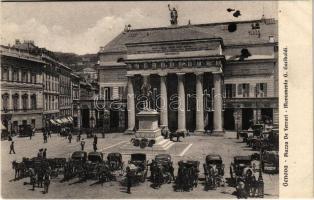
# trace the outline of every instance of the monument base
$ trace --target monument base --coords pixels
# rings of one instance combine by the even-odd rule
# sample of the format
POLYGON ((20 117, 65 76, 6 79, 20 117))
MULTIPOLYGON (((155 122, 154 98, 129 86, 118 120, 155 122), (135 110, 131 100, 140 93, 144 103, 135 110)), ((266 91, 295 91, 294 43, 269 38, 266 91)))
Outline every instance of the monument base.
MULTIPOLYGON (((163 136, 159 136, 159 137, 153 139, 157 142, 151 147, 146 147, 142 148, 139 146, 133 146, 135 145, 131 142, 121 145, 119 149, 122 154, 141 153, 158 154, 163 153, 167 153, 168 149, 173 145, 174 145, 174 142, 173 142, 168 139, 164 139, 163 136)), ((147 138, 148 140, 150 139, 148 138, 147 138)))
POLYGON ((137 116, 139 120, 139 129, 135 132, 134 136, 135 136, 134 140, 137 140, 142 141, 142 140, 147 138, 148 142, 153 140, 155 142, 151 145, 153 146, 148 146, 144 147, 136 146, 131 142, 125 144, 120 147, 120 151, 124 153, 133 153, 138 152, 146 153, 151 152, 162 153, 166 153, 166 152, 174 143, 168 139, 164 139, 161 135, 161 131, 159 127, 158 126, 158 121, 159 113, 155 110, 149 109, 145 109, 137 114, 137 116))

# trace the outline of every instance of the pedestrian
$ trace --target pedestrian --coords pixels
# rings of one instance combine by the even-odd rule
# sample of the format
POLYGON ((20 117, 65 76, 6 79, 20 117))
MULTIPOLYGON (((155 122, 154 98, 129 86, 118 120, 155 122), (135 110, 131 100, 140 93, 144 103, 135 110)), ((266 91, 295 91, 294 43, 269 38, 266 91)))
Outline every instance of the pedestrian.
POLYGON ((80 146, 81 144, 81 150, 84 151, 85 143, 84 139, 82 139, 80 146))
POLYGON ((39 151, 37 155, 38 158, 43 158, 43 149, 39 149, 39 151))
POLYGON ((81 133, 78 133, 77 137, 77 141, 78 143, 81 139, 81 133))
POLYGON ((93 148, 95 153, 97 150, 97 143, 93 143, 93 148))
POLYGON ((68 136, 69 143, 71 143, 72 138, 72 134, 70 132, 68 136))
POLYGON ((102 134, 102 138, 105 138, 105 130, 103 128, 102 134))
POLYGON ((98 138, 96 134, 95 133, 94 138, 94 142, 97 146, 98 138))
POLYGON ((51 138, 51 130, 48 130, 48 137, 51 138))
POLYGON ((32 139, 32 133, 29 134, 30 140, 32 139))
POLYGON ((14 145, 14 141, 12 141, 10 146, 10 150, 9 154, 11 154, 12 151, 15 155, 14 145))
POLYGON ((47 137, 48 139, 46 131, 43 136, 44 138, 44 143, 47 143, 47 137))
POLYGON ((126 177, 127 181, 126 179, 127 183, 127 193, 130 194, 131 194, 132 179, 132 176, 131 171, 129 166, 127 166, 126 169, 127 175, 126 173, 126 177))
POLYGON ((43 151, 43 159, 46 159, 47 157, 47 151, 46 147, 43 151))
POLYGON ((50 182, 50 178, 49 174, 46 174, 44 178, 44 194, 48 193, 50 182))

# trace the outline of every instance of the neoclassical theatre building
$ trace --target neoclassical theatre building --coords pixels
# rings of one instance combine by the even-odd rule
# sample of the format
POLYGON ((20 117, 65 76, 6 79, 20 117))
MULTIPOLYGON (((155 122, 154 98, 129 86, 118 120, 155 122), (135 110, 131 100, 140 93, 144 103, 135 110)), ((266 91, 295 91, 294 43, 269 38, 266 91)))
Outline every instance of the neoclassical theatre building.
MULTIPOLYGON (((141 109, 141 101, 139 97, 143 83, 150 83, 154 101, 150 107, 156 108, 160 115, 159 125, 168 127, 172 131, 187 131, 199 133, 209 130, 219 134, 227 130, 248 129, 251 123, 266 119, 271 120, 274 124, 278 123, 278 20, 263 18, 259 20, 203 24, 172 25, 167 27, 140 29, 132 29, 128 27, 98 52, 99 60, 97 67, 99 78, 100 94, 105 105, 109 126, 112 131, 132 130, 139 125, 136 115, 141 109)), ((104 117, 104 111, 100 111, 100 117, 104 117)))

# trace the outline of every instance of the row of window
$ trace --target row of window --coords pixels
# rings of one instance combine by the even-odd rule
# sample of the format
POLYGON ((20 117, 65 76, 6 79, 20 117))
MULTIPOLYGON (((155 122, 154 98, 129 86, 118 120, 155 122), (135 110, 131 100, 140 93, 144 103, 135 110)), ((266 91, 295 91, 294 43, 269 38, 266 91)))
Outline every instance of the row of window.
POLYGON ((59 88, 58 77, 47 74, 47 75, 43 77, 44 88, 45 90, 59 92, 59 88))
POLYGON ((71 105, 72 101, 71 103, 71 98, 67 97, 59 97, 60 99, 60 106, 67 106, 71 105))
POLYGON ((9 68, 5 67, 1 69, 1 80, 4 81, 22 82, 23 83, 31 83, 35 84, 37 81, 36 74, 35 72, 31 72, 28 70, 21 70, 21 72, 20 71, 19 69, 13 68, 12 71, 12 75, 10 79, 10 72, 9 68), (20 72, 21 73, 21 77, 20 74, 20 72), (29 76, 30 73, 30 78, 29 76))
POLYGON ((253 96, 250 95, 250 90, 253 89, 254 89, 254 97, 262 97, 267 97, 267 83, 258 83, 255 85, 251 85, 248 83, 244 83, 240 84, 225 84, 225 98, 235 98, 236 96, 245 97, 253 97, 253 96))
POLYGON ((45 95, 45 105, 44 109, 47 110, 53 110, 58 109, 58 97, 51 95, 45 95))
MULTIPOLYGON (((28 94, 24 94, 20 97, 18 93, 12 95, 12 105, 13 105, 12 109, 14 110, 18 110, 20 105, 20 99, 21 97, 22 101, 21 109, 25 110, 30 109, 32 110, 37 109, 37 105, 36 94, 32 94, 30 97, 31 104, 29 108, 29 98, 28 94)), ((5 112, 5 110, 9 110, 9 103, 10 105, 9 98, 9 94, 6 93, 2 95, 2 108, 5 112)))

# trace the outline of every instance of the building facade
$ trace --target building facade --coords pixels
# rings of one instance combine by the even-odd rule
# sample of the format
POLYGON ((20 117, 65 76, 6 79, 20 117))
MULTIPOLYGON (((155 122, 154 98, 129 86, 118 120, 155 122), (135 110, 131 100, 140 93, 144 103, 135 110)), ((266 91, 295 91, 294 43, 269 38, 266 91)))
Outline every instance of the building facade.
POLYGON ((120 120, 118 126, 127 130, 132 130, 139 125, 135 114, 142 109, 143 101, 140 97, 143 83, 151 85, 154 100, 150 103, 151 107, 156 108, 160 114, 159 125, 168 127, 171 131, 192 131, 201 133, 208 129, 218 134, 226 130, 247 129, 252 121, 256 123, 261 120, 268 119, 278 124, 278 57, 277 53, 278 45, 278 25, 276 20, 264 18, 260 20, 206 24, 180 26, 174 25, 167 27, 145 29, 125 30, 99 51, 99 64, 97 68, 99 75, 100 96, 105 100, 105 104, 114 100, 119 106, 119 110, 110 108, 110 115, 118 113, 116 118, 120 120))
POLYGON ((36 128, 42 128, 43 96, 43 86, 42 73, 45 63, 39 56, 31 55, 26 52, 13 48, 1 46, 1 86, 0 84, 1 92, 1 117, 2 123, 6 126, 7 130, 17 133, 20 125, 31 125, 36 128))
POLYGON ((58 119, 60 123, 66 123, 71 124, 73 121, 73 101, 79 99, 79 85, 78 76, 74 75, 71 69, 59 61, 54 54, 54 53, 43 48, 38 48, 33 41, 24 41, 23 43, 18 40, 12 47, 1 46, 1 110, 1 119, 7 130, 18 132, 20 125, 32 125, 35 129, 40 129, 51 125, 52 121, 58 119))

